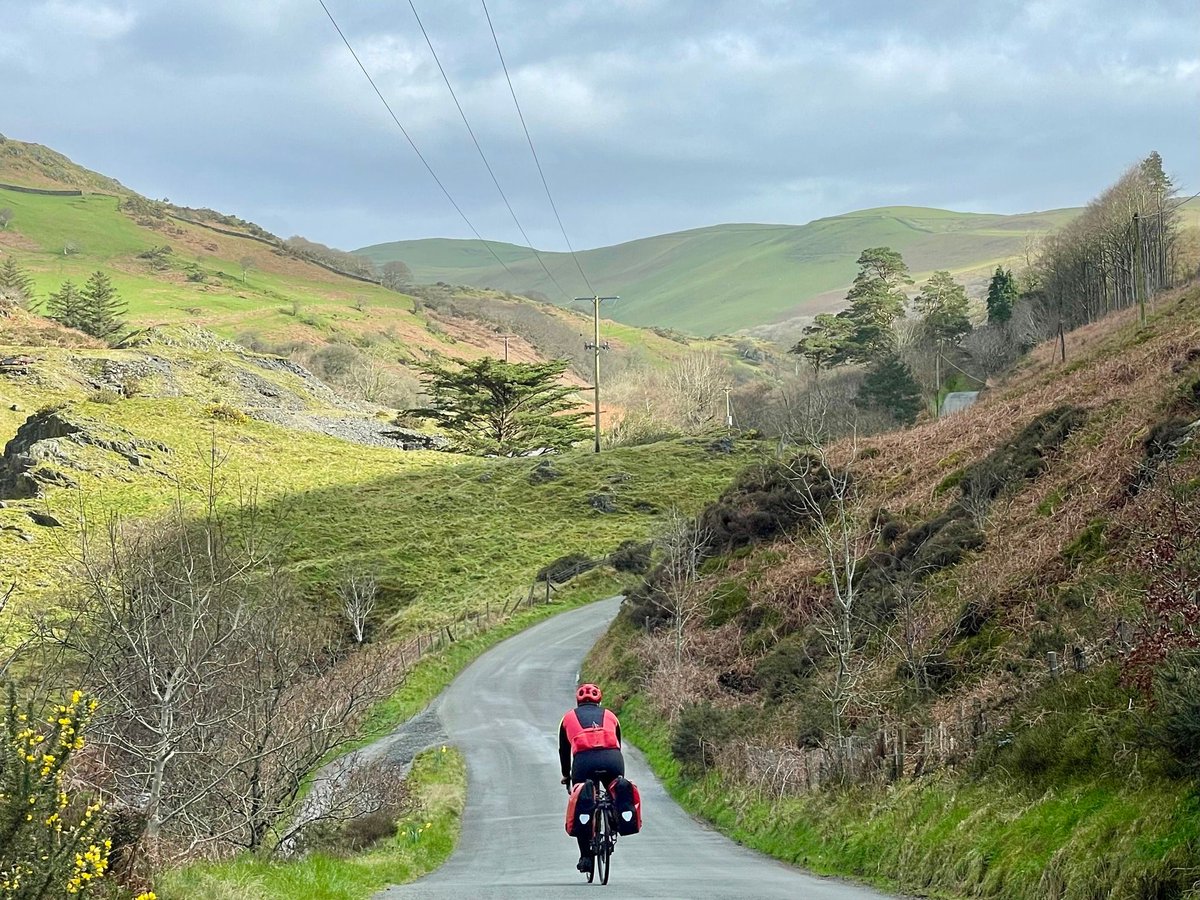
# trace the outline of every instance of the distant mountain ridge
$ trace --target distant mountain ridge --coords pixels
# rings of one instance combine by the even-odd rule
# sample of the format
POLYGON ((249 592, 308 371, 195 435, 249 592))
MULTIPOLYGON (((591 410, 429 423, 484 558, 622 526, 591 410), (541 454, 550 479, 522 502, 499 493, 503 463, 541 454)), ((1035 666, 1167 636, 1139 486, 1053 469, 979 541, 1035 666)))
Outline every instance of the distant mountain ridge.
MULTIPOLYGON (((1081 210, 1072 208, 1012 215, 965 213, 922 207, 878 207, 815 220, 804 225, 738 223, 717 225, 650 237, 577 253, 589 279, 606 293, 620 294, 624 302, 611 306, 611 317, 630 324, 668 326, 699 334, 731 331, 835 309, 855 273, 855 260, 865 247, 887 245, 901 251, 916 278, 942 268, 977 287, 997 264, 1021 259, 1031 241, 1071 221, 1081 210)), ((487 249, 474 240, 426 239, 378 244, 356 250, 378 263, 399 259, 409 265, 417 282, 441 281, 544 294, 556 303, 563 299, 527 247, 488 241, 512 274, 505 271, 487 249)), ((587 293, 568 254, 539 251, 548 268, 565 289, 587 293)))

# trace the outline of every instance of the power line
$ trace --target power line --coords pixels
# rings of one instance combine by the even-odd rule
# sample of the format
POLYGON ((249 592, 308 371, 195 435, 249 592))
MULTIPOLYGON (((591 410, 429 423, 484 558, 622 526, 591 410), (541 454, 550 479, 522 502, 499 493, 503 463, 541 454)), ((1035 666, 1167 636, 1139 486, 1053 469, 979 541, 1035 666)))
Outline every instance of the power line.
POLYGON ((319 3, 356 63, 368 81, 390 116, 439 188, 473 234, 510 275, 514 275, 495 250, 482 236, 450 193, 419 149, 390 106, 327 6, 324 0, 318 0, 319 3))
POLYGON ((454 90, 413 1, 409 0, 410 7, 463 122, 480 157, 515 224, 526 244, 533 253, 539 264, 550 280, 565 298, 569 295, 551 273, 521 224, 492 167, 476 135, 454 90))
POLYGON ((596 292, 584 271, 570 241, 555 203, 524 117, 501 49, 493 22, 485 0, 481 0, 498 55, 524 132, 547 197, 571 256, 590 294, 594 296, 596 292))

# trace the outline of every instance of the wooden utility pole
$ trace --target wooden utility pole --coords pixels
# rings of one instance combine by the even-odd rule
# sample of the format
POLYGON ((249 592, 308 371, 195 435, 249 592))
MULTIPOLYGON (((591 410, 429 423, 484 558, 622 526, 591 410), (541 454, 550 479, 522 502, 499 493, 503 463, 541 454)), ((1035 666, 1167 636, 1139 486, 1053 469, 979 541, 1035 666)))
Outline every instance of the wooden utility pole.
POLYGON ((594 296, 590 297, 575 298, 576 302, 589 301, 593 303, 593 341, 589 344, 585 343, 585 347, 593 350, 594 356, 593 377, 594 405, 594 452, 599 454, 601 445, 600 404, 600 355, 602 348, 599 336, 599 311, 601 302, 606 300, 611 301, 620 300, 619 296, 594 296))
POLYGON ((727 435, 731 435, 733 422, 730 397, 731 387, 724 387, 723 389, 725 396, 725 417, 726 421, 727 435))

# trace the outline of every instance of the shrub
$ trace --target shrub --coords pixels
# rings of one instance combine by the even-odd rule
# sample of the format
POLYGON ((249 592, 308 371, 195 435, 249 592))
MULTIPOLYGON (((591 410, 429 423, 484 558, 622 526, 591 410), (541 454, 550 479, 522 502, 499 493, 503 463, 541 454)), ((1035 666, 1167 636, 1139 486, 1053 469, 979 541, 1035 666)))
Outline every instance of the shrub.
POLYGON ((0 894, 8 900, 33 900, 37 898, 93 895, 107 871, 110 842, 100 837, 100 803, 88 804, 66 792, 64 773, 74 754, 84 746, 83 735, 96 706, 77 692, 44 719, 36 716, 32 703, 22 711, 10 684, 4 714, 5 731, 0 741, 0 894))
POLYGON ((796 634, 783 639, 760 661, 755 668, 757 682, 770 699, 780 700, 794 695, 815 670, 817 665, 816 660, 828 656, 824 643, 817 634, 808 635, 796 634))
POLYGON ((742 707, 723 709, 706 702, 687 706, 681 712, 672 729, 670 746, 672 755, 686 768, 696 770, 711 766, 717 749, 734 738, 750 732, 754 724, 755 714, 753 709, 742 707))
POLYGON ((246 414, 240 410, 225 403, 214 403, 207 408, 207 414, 214 419, 227 422, 234 424, 242 424, 248 421, 246 414))
POLYGON ((93 392, 88 398, 89 402, 106 405, 115 405, 123 399, 122 395, 116 391, 109 388, 102 388, 93 392))
POLYGON ((823 504, 832 496, 831 474, 815 458, 802 456, 785 463, 769 462, 753 466, 742 472, 731 486, 723 492, 719 499, 706 507, 699 517, 699 527, 709 535, 709 551, 719 553, 768 540, 813 518, 820 511, 811 509, 802 500, 797 482, 804 480, 818 503, 823 504))
POLYGON ((1086 412, 1080 407, 1063 405, 1038 416, 1008 442, 965 471, 960 486, 964 498, 992 500, 1007 488, 1021 481, 1034 478, 1049 468, 1049 456, 1059 449, 1071 434, 1086 421, 1086 412))
POLYGON ((1155 688, 1158 723, 1154 730, 1155 739, 1171 754, 1174 761, 1190 775, 1200 774, 1200 651, 1177 655, 1159 674, 1155 688))
POLYGON ((643 574, 649 570, 652 554, 652 544, 648 542, 640 542, 633 540, 627 540, 620 543, 616 549, 609 557, 609 562, 617 571, 635 574, 643 574))

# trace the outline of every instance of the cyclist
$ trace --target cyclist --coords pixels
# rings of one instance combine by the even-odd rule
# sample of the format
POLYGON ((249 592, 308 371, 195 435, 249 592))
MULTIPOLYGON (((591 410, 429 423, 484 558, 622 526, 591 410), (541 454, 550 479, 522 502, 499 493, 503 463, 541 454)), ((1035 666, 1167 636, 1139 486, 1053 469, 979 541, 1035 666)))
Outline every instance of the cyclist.
MULTIPOLYGON (((561 722, 559 732, 559 753, 563 784, 570 790, 573 785, 587 780, 608 782, 626 773, 621 746, 621 730, 619 721, 615 714, 601 706, 602 690, 593 683, 580 685, 576 692, 576 707, 566 713, 561 722)), ((592 855, 589 836, 579 835, 577 840, 581 855, 577 868, 582 872, 591 871, 592 855)))

